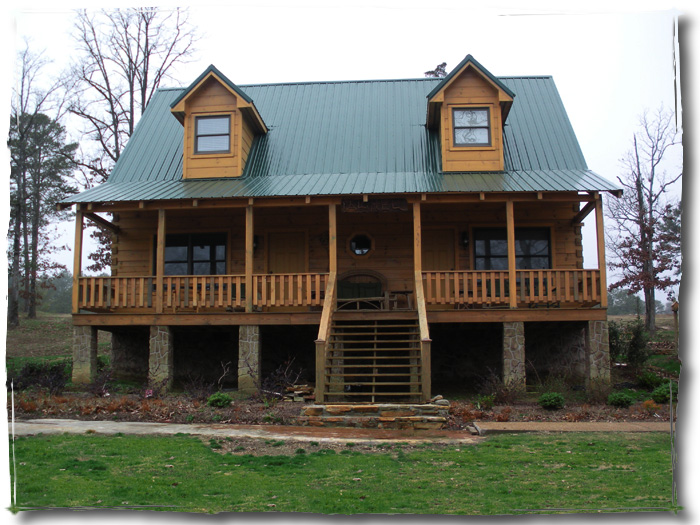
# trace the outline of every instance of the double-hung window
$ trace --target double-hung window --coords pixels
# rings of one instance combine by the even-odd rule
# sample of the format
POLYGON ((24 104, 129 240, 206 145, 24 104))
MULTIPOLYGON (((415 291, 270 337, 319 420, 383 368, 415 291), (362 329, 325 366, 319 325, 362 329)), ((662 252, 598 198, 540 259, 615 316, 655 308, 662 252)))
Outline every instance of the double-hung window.
POLYGON ((221 275, 226 273, 226 234, 166 234, 164 255, 165 263, 164 275, 221 275))
POLYGON ((228 114, 221 116, 203 116, 195 118, 195 154, 230 153, 231 118, 228 114))
POLYGON ((452 108, 453 128, 453 140, 455 146, 491 146, 490 117, 490 110, 486 107, 479 108, 452 108))
MULTIPOLYGON (((548 228, 515 228, 515 252, 517 269, 551 269, 551 252, 550 233, 548 228)), ((503 228, 483 228, 474 230, 474 261, 476 270, 499 270, 503 271, 508 269, 507 229, 503 228)))

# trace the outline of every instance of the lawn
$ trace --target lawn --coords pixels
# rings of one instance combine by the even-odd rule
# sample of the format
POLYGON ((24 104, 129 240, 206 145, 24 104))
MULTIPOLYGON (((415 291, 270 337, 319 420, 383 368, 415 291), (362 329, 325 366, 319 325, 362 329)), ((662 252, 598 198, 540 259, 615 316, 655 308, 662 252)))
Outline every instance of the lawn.
POLYGON ((19 437, 14 442, 15 459, 10 462, 17 481, 16 511, 38 508, 139 508, 199 513, 240 512, 299 512, 351 514, 363 513, 466 514, 494 515, 503 514, 591 512, 667 511, 673 509, 670 437, 665 434, 664 433, 497 435, 472 444, 444 447, 427 445, 423 447, 383 446, 370 451, 351 446, 339 451, 319 445, 317 450, 300 449, 288 454, 252 455, 243 447, 225 448, 226 440, 202 440, 186 435, 167 437, 74 435, 19 437))

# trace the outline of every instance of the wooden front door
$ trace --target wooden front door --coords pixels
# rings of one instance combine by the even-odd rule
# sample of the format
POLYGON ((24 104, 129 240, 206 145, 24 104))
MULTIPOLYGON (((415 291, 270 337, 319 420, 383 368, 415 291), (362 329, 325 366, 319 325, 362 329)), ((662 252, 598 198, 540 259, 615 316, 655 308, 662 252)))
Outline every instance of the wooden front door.
POLYGON ((422 269, 425 271, 450 271, 455 269, 455 235, 453 230, 424 230, 422 238, 422 269))
POLYGON ((275 232, 268 235, 268 272, 273 274, 288 273, 304 273, 306 270, 306 238, 304 232, 275 232))
MULTIPOLYGON (((452 271, 456 269, 455 258, 455 235, 454 230, 424 230, 422 242, 422 271, 433 272, 452 271)), ((436 277, 436 289, 430 289, 425 292, 447 302, 448 303, 455 291, 452 285, 452 280, 446 276, 438 274, 436 277)))
POLYGON ((307 268, 306 247, 306 237, 305 232, 276 232, 268 234, 268 272, 270 276, 270 294, 274 305, 287 307, 299 305, 306 293, 304 282, 300 274, 305 273, 307 268))

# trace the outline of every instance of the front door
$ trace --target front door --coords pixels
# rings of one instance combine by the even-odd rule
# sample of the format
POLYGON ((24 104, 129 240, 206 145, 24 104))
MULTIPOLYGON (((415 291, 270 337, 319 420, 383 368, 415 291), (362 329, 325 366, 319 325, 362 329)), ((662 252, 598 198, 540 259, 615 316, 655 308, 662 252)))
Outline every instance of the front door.
POLYGON ((304 232, 292 231, 290 232, 275 232, 268 234, 268 271, 270 275, 270 293, 273 306, 296 306, 300 305, 305 292, 303 279, 298 274, 306 273, 306 236, 304 232))
MULTIPOLYGON (((455 270, 455 234, 454 230, 424 230, 422 238, 422 271, 435 272, 451 271, 455 270)), ((435 281, 429 279, 429 282, 436 282, 435 289, 425 290, 426 294, 436 297, 442 301, 448 301, 454 292, 452 284, 452 280, 448 276, 438 275, 435 281)))

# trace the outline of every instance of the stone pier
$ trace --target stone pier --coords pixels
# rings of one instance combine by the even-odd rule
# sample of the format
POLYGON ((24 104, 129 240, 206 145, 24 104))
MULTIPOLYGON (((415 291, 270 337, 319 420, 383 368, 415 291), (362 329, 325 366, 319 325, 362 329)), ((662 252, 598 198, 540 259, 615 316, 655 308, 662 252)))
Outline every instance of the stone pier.
POLYGON ((255 325, 243 325, 239 327, 238 358, 238 391, 247 394, 252 394, 257 391, 259 385, 261 380, 261 355, 260 332, 259 326, 255 325))
POLYGON ((503 322, 503 382, 507 387, 519 390, 524 390, 526 382, 525 363, 525 345, 524 322, 503 322))
POLYGON ((87 384, 91 383, 95 380, 97 372, 97 328, 89 326, 74 326, 73 331, 73 358, 72 379, 73 383, 80 384, 87 384))
POLYGON ((588 388, 610 385, 610 367, 609 344, 608 325, 607 321, 588 321, 586 328, 586 347, 587 353, 586 366, 587 372, 586 376, 588 388))
POLYGON ((149 346, 148 379, 150 384, 159 386, 162 385, 166 388, 171 388, 174 374, 174 340, 172 330, 169 326, 150 326, 149 346))

